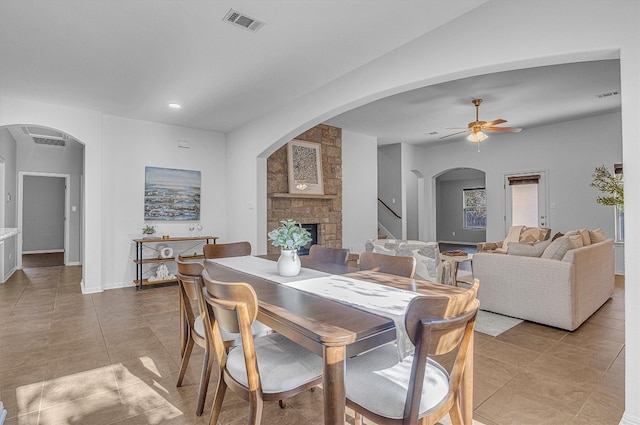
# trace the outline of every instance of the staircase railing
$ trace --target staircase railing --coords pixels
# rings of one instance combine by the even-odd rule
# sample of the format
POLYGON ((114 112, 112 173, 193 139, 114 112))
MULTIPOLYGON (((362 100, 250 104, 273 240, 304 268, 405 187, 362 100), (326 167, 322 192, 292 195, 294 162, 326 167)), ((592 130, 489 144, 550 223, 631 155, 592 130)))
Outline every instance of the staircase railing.
POLYGON ((385 203, 382 199, 378 198, 378 201, 389 211, 396 217, 401 220, 401 216, 396 213, 390 206, 385 203))

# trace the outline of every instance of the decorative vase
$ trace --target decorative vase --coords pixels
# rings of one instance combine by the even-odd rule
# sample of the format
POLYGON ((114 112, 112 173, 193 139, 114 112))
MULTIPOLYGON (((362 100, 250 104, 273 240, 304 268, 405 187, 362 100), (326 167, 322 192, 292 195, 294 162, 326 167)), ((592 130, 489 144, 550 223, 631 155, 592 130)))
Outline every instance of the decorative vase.
POLYGON ((287 277, 293 276, 297 276, 299 274, 301 267, 301 263, 296 249, 292 250, 282 250, 279 258, 277 262, 277 266, 279 275, 287 277))

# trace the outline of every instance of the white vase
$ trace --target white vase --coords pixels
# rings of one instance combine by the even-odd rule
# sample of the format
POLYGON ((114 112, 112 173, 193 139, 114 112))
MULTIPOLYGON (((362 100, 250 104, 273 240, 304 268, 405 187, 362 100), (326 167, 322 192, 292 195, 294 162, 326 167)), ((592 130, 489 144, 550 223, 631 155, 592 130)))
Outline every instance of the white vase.
POLYGON ((298 255, 296 250, 281 250, 280 256, 277 262, 277 266, 279 275, 287 277, 293 276, 297 276, 299 274, 301 267, 301 263, 298 255))

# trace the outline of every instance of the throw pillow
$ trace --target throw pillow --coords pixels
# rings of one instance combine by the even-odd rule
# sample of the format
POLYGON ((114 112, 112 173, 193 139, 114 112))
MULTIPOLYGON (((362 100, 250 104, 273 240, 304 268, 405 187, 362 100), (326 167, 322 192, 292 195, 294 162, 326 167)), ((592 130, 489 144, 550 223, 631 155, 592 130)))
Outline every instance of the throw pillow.
POLYGON ((559 238, 560 237, 564 236, 565 235, 561 232, 557 232, 556 235, 555 233, 551 240, 553 241, 559 238))
MULTIPOLYGON (((567 235, 560 237, 550 243, 548 247, 545 249, 540 258, 562 260, 567 250, 575 248, 576 240, 576 234, 572 237, 567 235)), ((578 235, 577 236, 581 239, 582 238, 578 235)))
POLYGON ((534 228, 525 227, 520 234, 519 242, 526 243, 534 243, 546 240, 549 236, 550 232, 550 229, 546 228, 532 227, 534 228))
POLYGON ((534 244, 520 243, 514 243, 512 242, 508 244, 507 255, 516 255, 532 257, 540 257, 542 254, 551 243, 552 241, 548 239, 534 244))
POLYGON ((589 232, 587 229, 583 228, 578 231, 581 236, 583 246, 587 246, 591 244, 591 240, 590 237, 589 232))
POLYGON ((604 241, 606 239, 604 231, 602 229, 598 228, 599 229, 591 230, 590 229, 589 234, 591 242, 592 243, 596 243, 604 241))
POLYGON ((584 246, 583 241, 582 235, 579 233, 571 235, 568 235, 570 243, 569 248, 567 249, 572 249, 579 248, 584 246))

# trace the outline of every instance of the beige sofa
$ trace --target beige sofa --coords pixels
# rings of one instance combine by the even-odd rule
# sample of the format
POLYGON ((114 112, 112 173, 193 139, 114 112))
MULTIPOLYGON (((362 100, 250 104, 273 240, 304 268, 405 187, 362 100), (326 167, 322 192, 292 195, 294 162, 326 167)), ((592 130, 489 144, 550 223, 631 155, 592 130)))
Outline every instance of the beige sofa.
MULTIPOLYGON (((517 251, 526 255, 484 253, 475 254, 473 258, 473 276, 481 281, 478 295, 481 309, 572 331, 576 329, 612 296, 614 289, 615 269, 614 244, 610 239, 573 248, 569 246, 565 253, 553 251, 554 258, 543 258, 536 256, 534 245, 527 247, 510 245, 510 250, 517 251)), ((543 248, 551 250, 562 243, 546 241, 543 248)), ((580 235, 573 234, 562 238, 580 242, 580 235)))

